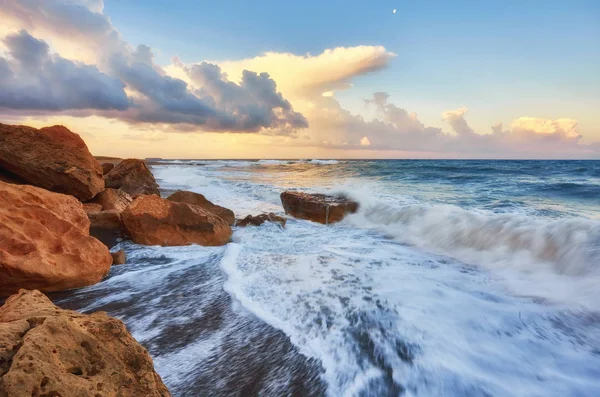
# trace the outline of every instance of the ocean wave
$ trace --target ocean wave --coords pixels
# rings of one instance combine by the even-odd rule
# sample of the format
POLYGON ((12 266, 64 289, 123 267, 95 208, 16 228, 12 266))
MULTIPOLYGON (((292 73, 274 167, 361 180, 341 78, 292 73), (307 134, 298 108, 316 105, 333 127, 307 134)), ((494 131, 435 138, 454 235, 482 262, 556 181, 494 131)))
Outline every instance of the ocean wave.
POLYGON ((361 216, 372 226, 379 226, 389 235, 412 245, 427 247, 470 263, 504 264, 508 266, 522 264, 524 256, 536 263, 545 263, 554 273, 571 276, 600 275, 600 222, 582 218, 567 218, 556 220, 542 220, 529 216, 511 213, 498 214, 481 211, 472 211, 449 205, 431 205, 417 204, 396 208, 383 204, 375 204, 364 209, 361 216), (520 256, 521 260, 514 262, 515 256, 520 256))
POLYGON ((333 165, 341 163, 337 160, 332 160, 334 159, 327 160, 313 159, 308 162, 312 164, 329 165, 333 165))

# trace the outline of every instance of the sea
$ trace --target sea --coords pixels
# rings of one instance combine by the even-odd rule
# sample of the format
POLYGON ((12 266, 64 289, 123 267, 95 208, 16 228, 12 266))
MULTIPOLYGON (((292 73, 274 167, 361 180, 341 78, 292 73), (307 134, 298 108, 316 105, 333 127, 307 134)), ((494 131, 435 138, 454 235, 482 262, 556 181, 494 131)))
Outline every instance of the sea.
POLYGON ((129 259, 125 266, 114 266, 106 280, 94 286, 52 296, 63 307, 88 312, 103 310, 123 321, 136 339, 150 351, 158 372, 174 396, 329 396, 600 397, 600 161, 392 160, 305 160, 161 160, 150 166, 165 196, 178 189, 201 193, 214 203, 233 209, 237 217, 268 212, 284 215, 279 195, 286 190, 345 195, 359 202, 359 211, 336 224, 324 225, 288 217, 286 228, 270 222, 259 227, 234 228, 231 243, 221 247, 160 247, 121 242, 115 249, 124 248, 129 259))

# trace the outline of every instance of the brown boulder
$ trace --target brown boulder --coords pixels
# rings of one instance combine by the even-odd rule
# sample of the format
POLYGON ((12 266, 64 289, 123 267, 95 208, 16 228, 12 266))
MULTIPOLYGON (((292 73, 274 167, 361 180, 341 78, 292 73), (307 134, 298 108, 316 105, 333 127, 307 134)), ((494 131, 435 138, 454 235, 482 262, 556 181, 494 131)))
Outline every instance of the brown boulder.
POLYGON ((121 218, 121 213, 115 210, 105 210, 107 211, 89 212, 88 215, 90 222, 90 235, 96 238, 110 248, 126 237, 126 233, 121 218))
POLYGON ((105 175, 112 170, 115 166, 115 164, 113 163, 103 163, 102 165, 101 163, 103 174, 104 175, 105 175))
POLYGON ((97 212, 102 211, 102 207, 100 204, 92 203, 83 203, 83 208, 87 215, 88 214, 97 212))
POLYGON ((101 312, 86 314, 60 309, 39 291, 20 290, 17 294, 10 297, 0 309, 0 396, 56 396, 69 397, 82 396, 165 397, 171 395, 155 370, 150 355, 131 335, 121 321, 101 312))
POLYGON ((104 176, 105 182, 107 188, 121 189, 133 197, 137 195, 141 195, 160 194, 158 185, 155 180, 154 176, 143 161, 138 159, 127 159, 122 161, 112 169, 109 173, 104 176))
POLYGON ((16 185, 0 182, 0 260, 0 296, 6 296, 22 288, 40 289, 46 291, 55 291, 81 287, 97 283, 108 273, 112 260, 106 246, 89 235, 90 223, 81 203, 71 196, 55 193, 39 188, 27 185, 16 185))
POLYGON ((178 246, 182 245, 197 244, 208 246, 217 246, 226 244, 230 239, 232 232, 229 224, 219 217, 197 206, 163 199, 156 195, 140 196, 121 214, 126 230, 136 243, 147 245, 178 246))
POLYGON ((28 126, 14 126, 0 123, 0 166, 30 184, 56 192, 72 195, 82 201, 90 200, 99 192, 104 189, 104 181, 102 177, 102 168, 90 153, 86 145, 79 135, 72 132, 63 126, 46 127, 39 130, 28 126))
POLYGON ((321 194, 310 194, 298 192, 286 191, 280 195, 285 212, 297 218, 310 220, 316 222, 327 224, 341 221, 347 213, 355 213, 358 209, 358 203, 350 200, 342 196, 329 196, 321 194))
POLYGON ((119 251, 111 253, 111 255, 113 259, 113 265, 121 265, 126 263, 126 255, 123 249, 119 250, 119 251))
POLYGON ((256 216, 249 215, 243 219, 237 220, 235 225, 243 227, 250 225, 255 226, 259 226, 266 222, 272 222, 280 224, 283 227, 285 227, 286 219, 282 217, 276 215, 272 213, 263 214, 256 216))
POLYGON ((98 194, 91 202, 101 205, 101 210, 115 210, 121 212, 133 201, 132 197, 127 193, 121 190, 116 189, 108 188, 98 194))
POLYGON ((235 215, 233 211, 224 207, 214 204, 205 198, 202 194, 186 191, 179 190, 170 195, 167 199, 176 202, 180 202, 199 206, 208 211, 218 216, 224 220, 230 225, 235 224, 235 215))

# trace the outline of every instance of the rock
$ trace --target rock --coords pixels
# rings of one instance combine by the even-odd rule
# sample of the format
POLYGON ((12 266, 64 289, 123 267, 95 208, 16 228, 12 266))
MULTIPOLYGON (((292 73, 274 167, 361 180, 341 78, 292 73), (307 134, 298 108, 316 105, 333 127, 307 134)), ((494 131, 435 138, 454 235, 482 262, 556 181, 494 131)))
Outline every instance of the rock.
POLYGON ((91 235, 103 243, 109 248, 111 248, 126 237, 126 232, 121 217, 121 213, 115 210, 108 210, 104 211, 92 212, 87 214, 90 221, 90 235, 91 235))
POLYGON ((105 188, 102 176, 102 168, 90 153, 85 143, 80 137, 63 126, 46 127, 39 130, 31 127, 0 124, 0 167, 19 177, 28 183, 52 191, 72 195, 82 201, 88 201, 105 188))
POLYGON ((126 257, 125 253, 123 249, 120 250, 116 252, 112 252, 111 255, 113 259, 113 265, 121 265, 126 263, 126 257))
POLYGON ((86 214, 93 213, 97 212, 102 211, 102 207, 100 204, 92 203, 83 203, 83 208, 86 213, 86 214))
POLYGON ((90 223, 81 203, 71 196, 55 193, 39 188, 27 185, 16 185, 0 182, 0 260, 0 296, 6 296, 22 288, 39 289, 45 291, 57 291, 81 287, 97 283, 109 272, 112 261, 107 247, 89 234, 90 223))
POLYGON ((218 216, 224 220, 230 225, 235 224, 235 213, 231 210, 214 204, 205 198, 202 194, 186 191, 178 190, 167 198, 169 201, 180 202, 199 206, 208 211, 218 216))
POLYGON ((104 176, 105 182, 107 188, 121 189, 133 197, 140 194, 145 195, 156 194, 160 194, 158 185, 155 180, 154 176, 143 161, 138 159, 127 159, 122 161, 112 169, 109 173, 104 176))
POLYGON ((347 213, 355 213, 358 209, 358 203, 350 200, 342 196, 329 196, 321 194, 310 194, 298 192, 286 191, 280 195, 285 212, 297 218, 310 220, 324 224, 332 223, 341 221, 347 213))
POLYGON ((27 184, 24 180, 11 173, 6 170, 1 168, 1 165, 0 167, 0 181, 3 182, 14 184, 27 184))
POLYGON ((126 230, 136 243, 147 245, 178 246, 182 245, 197 244, 208 246, 217 246, 226 244, 230 239, 232 232, 228 223, 221 218, 197 206, 163 199, 156 195, 140 196, 121 214, 126 230))
POLYGON ((133 201, 132 197, 127 193, 121 190, 110 188, 108 188, 98 194, 92 201, 92 202, 100 205, 102 210, 115 210, 121 212, 133 201))
POLYGON ((276 215, 272 213, 263 214, 256 216, 249 215, 241 220, 237 220, 235 225, 243 227, 250 225, 259 226, 266 222, 272 222, 280 224, 283 227, 285 227, 286 219, 282 217, 276 215))
POLYGON ((0 309, 0 396, 34 396, 73 397, 77 396, 168 397, 170 393, 155 370, 150 355, 131 335, 121 321, 101 312, 85 314, 59 308, 39 291, 20 290, 17 294, 10 297, 0 309))
POLYGON ((115 164, 113 163, 104 163, 100 166, 102 166, 103 175, 105 175, 111 171, 115 166, 115 164))

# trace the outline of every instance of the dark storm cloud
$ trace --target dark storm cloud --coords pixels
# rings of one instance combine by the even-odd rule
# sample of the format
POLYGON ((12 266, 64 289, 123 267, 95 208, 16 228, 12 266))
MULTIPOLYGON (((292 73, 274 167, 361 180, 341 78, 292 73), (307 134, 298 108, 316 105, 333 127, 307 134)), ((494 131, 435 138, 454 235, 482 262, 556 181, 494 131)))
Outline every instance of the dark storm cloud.
POLYGON ((0 58, 0 80, 2 84, 0 91, 0 108, 19 110, 25 109, 36 110, 97 109, 102 110, 114 109, 121 110, 129 108, 129 101, 120 80, 100 72, 96 67, 78 63, 50 54, 48 44, 33 37, 23 29, 17 34, 9 35, 3 41, 8 49, 8 58, 0 58))

